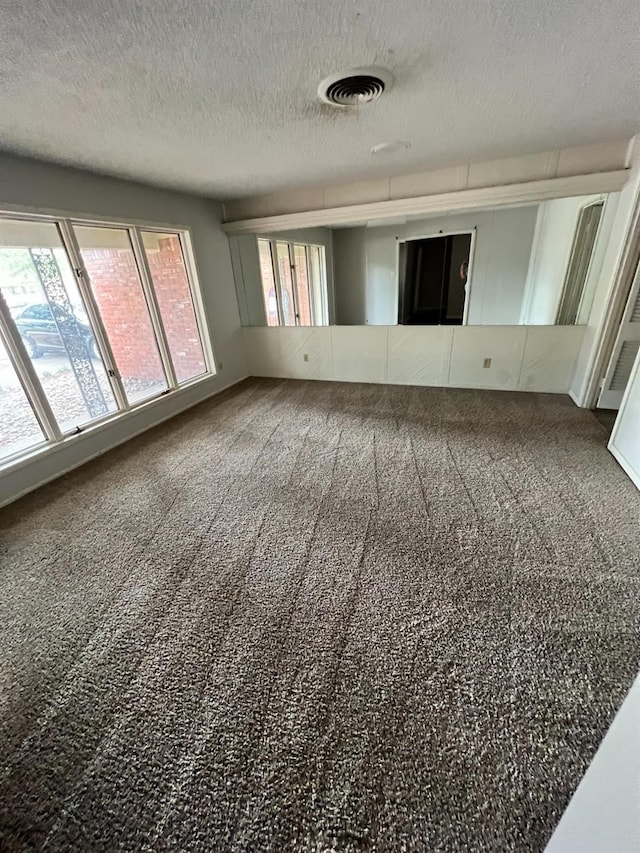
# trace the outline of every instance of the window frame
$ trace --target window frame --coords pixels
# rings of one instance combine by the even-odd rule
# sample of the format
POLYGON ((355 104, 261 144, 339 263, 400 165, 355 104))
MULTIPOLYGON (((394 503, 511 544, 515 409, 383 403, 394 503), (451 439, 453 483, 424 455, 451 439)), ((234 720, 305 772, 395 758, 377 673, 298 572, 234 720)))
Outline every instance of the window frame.
POLYGON ((258 270, 260 278, 260 286, 267 327, 275 328, 285 325, 282 321, 282 310, 280 292, 279 271, 276 271, 276 265, 274 262, 274 254, 272 240, 258 236, 256 240, 258 263, 258 270), (274 287, 277 319, 277 323, 273 325, 268 322, 269 314, 269 308, 265 291, 265 283, 262 278, 262 264, 260 254, 260 243, 261 241, 267 244, 272 273, 274 287))
MULTIPOLYGON (((275 290, 278 321, 277 326, 264 325, 270 328, 309 328, 328 325, 327 306, 328 301, 325 245, 289 239, 271 235, 256 234, 256 248, 259 259, 259 241, 266 242, 269 247, 275 290), (292 324, 285 324, 282 303, 282 285, 278 259, 278 244, 286 244, 291 274, 293 309, 296 322, 292 324), (295 246, 303 247, 305 255, 307 290, 311 321, 309 325, 301 324, 298 300, 298 284, 297 265, 295 261, 295 246), (310 252, 313 248, 319 251, 319 279, 320 305, 317 305, 312 282, 310 252)), ((258 268, 261 284, 261 293, 266 320, 268 313, 268 307, 265 302, 261 268, 258 261, 258 268)))
POLYGON ((93 331, 98 351, 103 363, 118 408, 81 426, 64 432, 60 429, 39 377, 28 355, 11 314, 0 298, 0 338, 43 433, 43 441, 24 450, 0 458, 0 475, 8 473, 55 451, 78 436, 101 430, 139 410, 157 406, 168 395, 174 395, 217 375, 218 369, 203 301, 190 226, 133 219, 121 220, 95 215, 76 214, 65 210, 44 209, 4 204, 0 206, 0 218, 29 222, 43 222, 55 225, 72 271, 93 331), (101 316, 90 286, 90 279, 84 266, 73 225, 123 229, 128 235, 167 381, 167 390, 133 403, 128 402, 101 316), (162 322, 141 236, 142 231, 171 235, 178 238, 206 370, 197 376, 178 383, 162 322), (166 369, 164 346, 173 381, 166 369), (151 300, 158 312, 157 323, 154 319, 151 300), (161 337, 156 336, 158 328, 162 328, 161 337))
MULTIPOLYGON (((217 371, 217 363, 214 356, 211 339, 206 319, 206 313, 203 300, 195 255, 191 239, 191 231, 187 228, 182 229, 173 227, 173 231, 164 227, 144 227, 138 226, 138 232, 145 231, 157 233, 172 233, 178 236, 186 276, 203 353, 206 369, 204 373, 190 381, 194 381, 208 375, 215 375, 217 371)), ((182 387, 187 383, 180 383, 178 387, 182 387)))

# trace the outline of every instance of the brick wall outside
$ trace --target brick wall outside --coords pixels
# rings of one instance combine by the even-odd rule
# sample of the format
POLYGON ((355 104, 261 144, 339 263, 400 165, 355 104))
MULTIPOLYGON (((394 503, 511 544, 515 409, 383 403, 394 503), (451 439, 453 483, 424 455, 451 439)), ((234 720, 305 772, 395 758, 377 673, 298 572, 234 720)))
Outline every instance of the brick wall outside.
POLYGON ((178 380, 183 381, 205 372, 205 365, 196 318, 193 308, 188 280, 184 264, 179 238, 175 236, 159 239, 159 251, 148 251, 147 256, 153 282, 178 380))
MULTIPOLYGON (((161 381, 164 375, 134 256, 129 249, 83 249, 82 255, 120 373, 123 377, 161 381)), ((159 250, 147 252, 149 265, 174 364, 179 381, 198 375, 205 369, 198 331, 183 263, 178 237, 167 237, 159 241, 159 250)))

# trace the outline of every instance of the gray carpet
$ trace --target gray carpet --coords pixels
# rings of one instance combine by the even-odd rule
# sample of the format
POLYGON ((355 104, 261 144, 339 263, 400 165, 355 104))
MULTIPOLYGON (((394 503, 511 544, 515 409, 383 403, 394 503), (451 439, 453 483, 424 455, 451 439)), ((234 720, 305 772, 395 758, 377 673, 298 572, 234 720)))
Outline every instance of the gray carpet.
POLYGON ((98 851, 541 851, 640 667, 640 496, 605 449, 606 435, 594 416, 561 396, 253 379, 15 504, 2 514, 3 663, 0 846, 3 850, 98 851))
POLYGON ((601 409, 597 409, 592 412, 599 422, 606 430, 609 436, 611 434, 618 415, 618 410, 601 409))

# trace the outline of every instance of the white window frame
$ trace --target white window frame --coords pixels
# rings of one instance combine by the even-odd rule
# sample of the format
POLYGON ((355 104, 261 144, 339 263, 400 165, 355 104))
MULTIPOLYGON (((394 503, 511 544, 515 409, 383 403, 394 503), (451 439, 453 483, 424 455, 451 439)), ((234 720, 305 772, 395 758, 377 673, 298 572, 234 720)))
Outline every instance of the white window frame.
POLYGON ((113 412, 92 420, 85 425, 62 432, 59 427, 39 378, 19 335, 14 334, 14 321, 10 314, 6 318, 0 301, 0 338, 43 433, 43 441, 0 459, 0 474, 6 474, 56 450, 79 435, 100 430, 141 409, 156 406, 168 395, 177 394, 216 375, 217 367, 202 298, 190 227, 174 223, 161 223, 142 220, 115 220, 109 217, 78 215, 63 210, 19 208, 4 204, 0 210, 0 217, 27 222, 46 222, 56 226, 91 324, 97 346, 118 408, 113 412), (130 241, 167 381, 167 389, 153 396, 131 403, 127 399, 98 307, 92 292, 73 228, 74 225, 115 228, 126 231, 130 241), (203 373, 181 383, 177 381, 142 242, 142 231, 178 236, 206 369, 203 373))
MULTIPOLYGON (((321 244, 311 243, 283 238, 272 235, 257 235, 256 242, 259 257, 259 240, 267 242, 269 246, 275 291, 278 320, 278 327, 297 327, 308 328, 328 325, 327 303, 328 303, 325 247, 321 244), (282 307, 282 283, 278 261, 277 244, 286 244, 291 272, 293 308, 296 322, 292 324, 285 324, 282 307), (295 263, 295 246, 303 247, 305 251, 305 261, 307 269, 307 289, 312 323, 308 326, 300 323, 300 315, 298 303, 298 288, 297 267, 295 263), (309 253, 310 249, 318 249, 320 258, 319 283, 321 304, 317 306, 312 284, 311 267, 309 253)), ((265 312, 269 311, 265 300, 261 269, 259 263, 259 272, 261 287, 261 293, 265 312)))

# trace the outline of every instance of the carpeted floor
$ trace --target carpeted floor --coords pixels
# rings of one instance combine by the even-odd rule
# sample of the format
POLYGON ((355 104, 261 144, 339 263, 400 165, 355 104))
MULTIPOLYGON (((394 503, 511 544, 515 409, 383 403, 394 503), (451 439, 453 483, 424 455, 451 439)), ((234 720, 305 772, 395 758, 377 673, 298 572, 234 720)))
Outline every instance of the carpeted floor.
POLYGON ((640 666, 640 496, 605 449, 606 435, 593 415, 562 396, 252 379, 4 510, 2 529, 3 666, 0 848, 4 850, 94 851, 541 851, 640 666))
POLYGON ((600 409, 596 409, 592 412, 599 422, 607 431, 608 435, 611 435, 615 421, 618 415, 618 410, 600 409))

